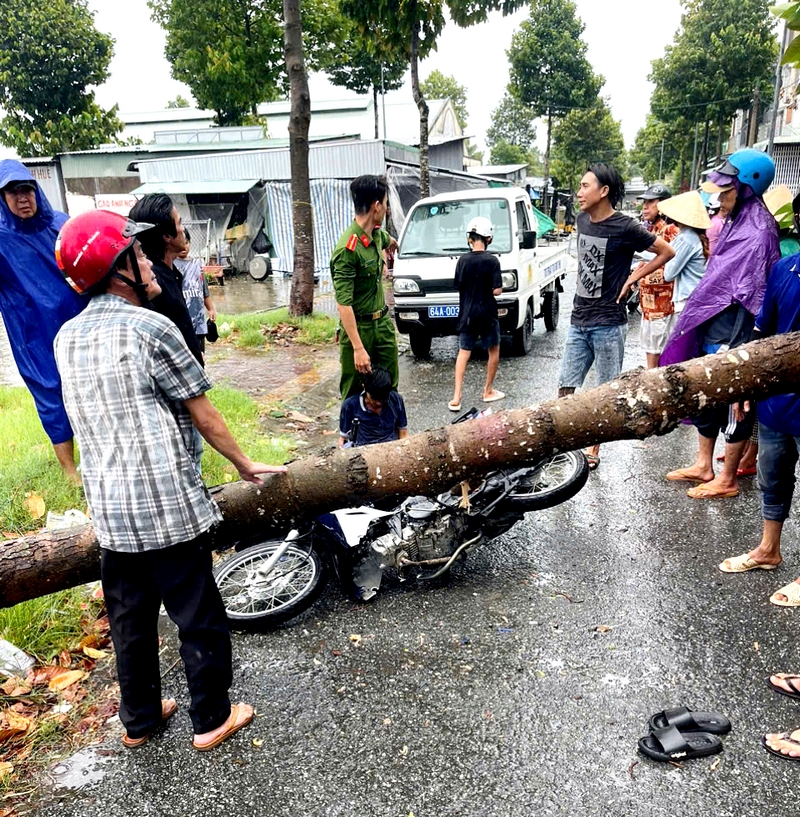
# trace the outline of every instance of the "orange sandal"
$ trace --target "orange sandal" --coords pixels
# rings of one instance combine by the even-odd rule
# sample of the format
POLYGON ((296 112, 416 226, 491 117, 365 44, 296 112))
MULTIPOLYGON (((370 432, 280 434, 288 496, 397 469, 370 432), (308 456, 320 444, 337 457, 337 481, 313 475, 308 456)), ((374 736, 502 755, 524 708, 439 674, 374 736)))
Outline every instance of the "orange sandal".
MULTIPOLYGON (((178 710, 178 706, 175 699, 162 699, 161 703, 162 709, 162 724, 169 720, 178 710)), ((151 734, 147 734, 139 738, 130 738, 126 732, 122 738, 122 744, 129 748, 136 748, 146 743, 151 734)))
POLYGON ((246 704, 240 703, 231 706, 231 712, 229 717, 223 725, 222 730, 212 739, 207 743, 198 743, 196 735, 193 741, 193 747, 199 751, 204 752, 213 749, 219 745, 253 720, 254 714, 253 708, 246 704))

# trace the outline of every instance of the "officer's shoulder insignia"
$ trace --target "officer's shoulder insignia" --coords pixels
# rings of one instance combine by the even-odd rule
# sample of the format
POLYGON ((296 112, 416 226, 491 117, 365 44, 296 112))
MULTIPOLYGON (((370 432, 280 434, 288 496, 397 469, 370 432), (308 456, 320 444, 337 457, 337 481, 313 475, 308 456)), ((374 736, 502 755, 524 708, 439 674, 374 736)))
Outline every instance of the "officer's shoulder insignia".
POLYGON ((361 239, 361 241, 364 247, 368 247, 370 243, 370 239, 364 234, 362 234, 361 239))
POLYGON ((345 245, 347 250, 351 251, 351 252, 355 250, 357 245, 358 240, 356 235, 352 234, 345 245))

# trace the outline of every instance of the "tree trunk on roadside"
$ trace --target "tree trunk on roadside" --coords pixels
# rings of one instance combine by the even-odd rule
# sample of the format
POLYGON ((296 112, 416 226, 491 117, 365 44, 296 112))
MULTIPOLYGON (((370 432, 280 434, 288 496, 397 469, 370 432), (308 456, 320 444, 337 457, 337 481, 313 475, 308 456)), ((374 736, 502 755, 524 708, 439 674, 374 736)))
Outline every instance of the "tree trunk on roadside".
MULTIPOLYGON (((290 463, 288 474, 268 477, 263 486, 237 482, 213 490, 226 522, 224 534, 229 542, 258 535, 279 535, 332 509, 415 494, 435 494, 466 478, 479 476, 498 467, 531 463, 561 451, 575 450, 591 444, 665 434, 674 429, 682 418, 696 414, 701 408, 743 397, 759 398, 772 394, 800 391, 800 332, 761 340, 736 349, 673 366, 653 370, 635 369, 600 387, 527 409, 505 411, 487 417, 418 434, 403 441, 343 450, 290 463)), ((98 547, 90 525, 66 531, 46 532, 0 544, 0 608, 29 599, 92 580, 99 576, 98 547)))
POLYGON ((301 0, 283 0, 285 27, 285 60, 290 86, 291 107, 289 125, 292 203, 292 212, 294 236, 294 253, 293 276, 290 295, 290 314, 297 316, 311 314, 313 309, 314 246, 313 239, 313 217, 310 192, 308 135, 311 115, 311 109, 307 75, 304 62, 301 17, 301 0))
POLYGON ((704 126, 704 133, 702 145, 702 154, 701 152, 702 159, 700 165, 700 172, 706 168, 708 164, 708 153, 709 131, 709 122, 707 119, 704 126))
POLYGON ((373 85, 373 96, 374 118, 374 137, 376 140, 380 138, 379 133, 379 124, 378 101, 378 89, 376 85, 373 85))
MULTIPOLYGON (((420 138, 419 151, 420 173, 420 197, 424 198, 430 196, 430 186, 428 152, 428 125, 429 109, 420 89, 418 66, 418 52, 419 38, 418 31, 416 27, 412 32, 411 51, 411 58, 410 62, 413 96, 419 111, 420 121, 420 138)), ((416 19, 416 0, 412 0, 413 9, 409 15, 411 19, 416 19)))
POLYGON ((541 212, 548 213, 548 204, 550 177, 549 179, 550 169, 551 135, 552 129, 552 116, 549 108, 547 116, 547 131, 546 150, 544 158, 544 166, 543 171, 544 181, 540 205, 541 212))

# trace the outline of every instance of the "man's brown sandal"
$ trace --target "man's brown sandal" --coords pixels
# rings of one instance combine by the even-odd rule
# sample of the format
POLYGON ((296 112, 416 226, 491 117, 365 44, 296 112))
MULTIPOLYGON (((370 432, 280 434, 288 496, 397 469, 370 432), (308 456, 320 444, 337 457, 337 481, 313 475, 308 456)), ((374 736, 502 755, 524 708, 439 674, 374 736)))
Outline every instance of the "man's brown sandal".
MULTIPOLYGON (((178 706, 175 699, 162 699, 161 703, 162 709, 162 725, 178 711, 178 706)), ((142 745, 148 741, 150 734, 147 734, 139 738, 131 738, 125 733, 122 738, 122 743, 129 748, 136 748, 142 745)))

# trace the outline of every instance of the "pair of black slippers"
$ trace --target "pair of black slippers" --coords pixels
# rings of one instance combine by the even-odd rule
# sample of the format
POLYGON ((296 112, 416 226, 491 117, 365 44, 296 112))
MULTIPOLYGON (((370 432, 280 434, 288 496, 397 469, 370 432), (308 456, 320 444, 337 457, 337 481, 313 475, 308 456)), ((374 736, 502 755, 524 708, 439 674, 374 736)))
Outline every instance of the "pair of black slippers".
POLYGON ((720 737, 731 731, 731 723, 725 715, 714 712, 696 712, 684 707, 677 707, 654 714, 647 722, 651 733, 638 741, 639 752, 652 760, 663 762, 676 762, 709 756, 721 752, 723 747, 720 737))

